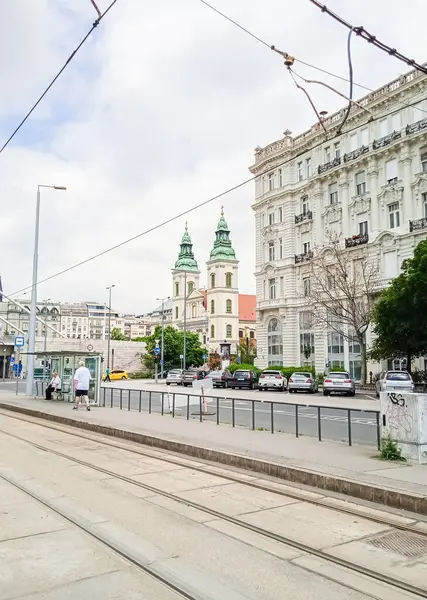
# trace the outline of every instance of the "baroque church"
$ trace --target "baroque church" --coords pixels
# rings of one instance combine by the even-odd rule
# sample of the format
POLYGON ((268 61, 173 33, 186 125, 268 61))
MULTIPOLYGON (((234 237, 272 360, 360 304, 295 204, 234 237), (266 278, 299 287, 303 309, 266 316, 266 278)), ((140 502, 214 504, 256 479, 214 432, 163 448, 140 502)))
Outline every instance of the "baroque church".
POLYGON ((186 224, 185 231, 181 241, 179 255, 172 272, 173 282, 172 305, 172 324, 177 328, 198 333, 202 344, 206 346, 210 353, 221 353, 223 345, 227 345, 232 353, 237 353, 239 343, 253 347, 256 343, 256 295, 239 294, 238 273, 238 262, 230 237, 230 231, 222 209, 221 216, 216 229, 214 243, 207 263, 207 288, 200 287, 200 271, 194 255, 192 241, 186 224))

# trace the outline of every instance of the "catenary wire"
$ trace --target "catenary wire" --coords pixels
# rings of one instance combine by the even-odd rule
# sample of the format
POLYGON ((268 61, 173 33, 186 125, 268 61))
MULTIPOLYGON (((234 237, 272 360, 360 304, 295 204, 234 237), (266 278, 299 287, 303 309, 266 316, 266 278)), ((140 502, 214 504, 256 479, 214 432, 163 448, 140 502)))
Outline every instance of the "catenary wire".
MULTIPOLYGON (((207 7, 234 25, 260 43, 271 50, 275 50, 275 46, 270 44, 258 36, 235 20, 230 17, 205 0, 198 0, 207 7)), ((329 76, 336 78, 349 84, 351 80, 342 76, 322 68, 295 57, 295 61, 307 67, 311 68, 329 76)), ((353 85, 372 93, 374 90, 371 88, 362 84, 358 83, 353 80, 353 85)), ((416 105, 415 109, 427 114, 427 110, 417 106, 416 105)), ((402 106, 407 107, 411 105, 403 101, 397 100, 402 106)))
POLYGON ((15 129, 0 149, 0 154, 2 153, 22 127, 58 79, 84 44, 101 21, 113 7, 118 0, 113 0, 107 8, 94 22, 91 28, 81 41, 74 51, 71 54, 55 77, 52 80, 44 91, 15 129))
MULTIPOLYGON (((148 229, 83 260, 78 262, 39 281, 35 285, 40 285, 57 277, 86 264, 128 244, 181 218, 239 189, 261 177, 276 170, 301 157, 307 154, 307 148, 280 163, 268 168, 262 172, 243 181, 204 201, 148 229)), ((359 124, 340 134, 337 133, 329 138, 331 140, 359 129, 364 125, 359 124)), ((370 119, 367 123, 376 121, 399 112, 397 109, 370 119)), ((30 285, 8 295, 12 297, 32 289, 34 285, 30 285)), ((324 140, 310 147, 312 151, 322 146, 325 143, 324 140)), ((413 106, 415 102, 408 105, 413 106)))
POLYGON ((351 49, 351 38, 353 33, 353 29, 351 29, 348 34, 347 47, 347 55, 349 70, 349 79, 350 83, 349 92, 349 103, 345 114, 342 123, 339 128, 339 134, 342 130, 350 114, 353 98, 353 92, 354 88, 353 81, 353 67, 351 49))
POLYGON ((427 67, 420 64, 404 55, 394 48, 391 47, 377 39, 377 37, 371 34, 362 26, 355 27, 339 15, 330 10, 328 7, 317 0, 309 0, 309 1, 342 25, 355 32, 356 34, 376 47, 403 62, 409 66, 427 75, 427 67))

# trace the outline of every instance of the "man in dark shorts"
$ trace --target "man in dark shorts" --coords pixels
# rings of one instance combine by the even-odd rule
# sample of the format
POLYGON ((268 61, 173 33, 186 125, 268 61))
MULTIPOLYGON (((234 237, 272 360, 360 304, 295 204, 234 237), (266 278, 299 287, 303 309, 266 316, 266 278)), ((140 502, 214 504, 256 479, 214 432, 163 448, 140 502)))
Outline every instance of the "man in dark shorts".
POLYGON ((73 380, 74 380, 75 400, 74 410, 77 410, 83 399, 85 402, 87 411, 90 411, 89 400, 89 386, 91 377, 89 369, 85 365, 84 361, 80 361, 79 366, 75 373, 73 380))

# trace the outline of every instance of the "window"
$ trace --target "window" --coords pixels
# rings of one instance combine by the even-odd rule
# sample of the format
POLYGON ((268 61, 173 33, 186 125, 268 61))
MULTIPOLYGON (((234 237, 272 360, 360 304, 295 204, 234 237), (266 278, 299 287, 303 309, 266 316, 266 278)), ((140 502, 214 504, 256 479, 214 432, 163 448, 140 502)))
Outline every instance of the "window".
POLYGON ((254 339, 255 337, 255 332, 251 330, 250 333, 250 339, 254 339))
POLYGON ((282 187, 283 185, 283 173, 281 168, 279 168, 278 171, 278 183, 279 187, 282 187))
POLYGON ((364 221, 359 223, 359 235, 367 235, 368 233, 368 222, 366 221, 364 221))
POLYGON ((243 334, 244 334, 243 330, 239 330, 239 338, 243 338, 243 334))
POLYGON ((177 281, 175 284, 175 296, 179 296, 179 284, 177 281))
MULTIPOLYGON (((279 259, 283 259, 283 238, 279 238, 279 259)), ((425 204, 426 206, 427 208, 427 199, 425 204)))
POLYGON ((274 216, 274 212, 272 212, 268 214, 269 225, 273 225, 275 221, 274 216))
POLYGON ((423 217, 427 219, 427 193, 423 193, 422 196, 423 215, 423 217))
POLYGON ((284 278, 282 275, 280 278, 280 297, 283 298, 284 296, 284 278))
POLYGON ((232 286, 232 273, 226 273, 226 286, 227 288, 231 288, 232 286))
POLYGON ((301 161, 302 162, 298 162, 297 167, 297 179, 298 181, 302 181, 303 179, 303 162, 301 161))
POLYGON ((386 180, 387 184, 395 183, 398 179, 398 170, 397 159, 393 159, 391 160, 386 162, 386 180))
POLYGON ((179 309, 177 305, 175 308, 175 318, 178 319, 179 317, 179 309))
POLYGON ((310 294, 311 286, 310 282, 310 278, 306 277, 307 278, 303 278, 303 293, 305 297, 309 296, 310 294))
POLYGON ((330 205, 334 205, 334 204, 338 203, 338 187, 337 183, 333 183, 329 185, 329 201, 330 205))
POLYGON ((355 177, 356 189, 356 195, 361 195, 365 193, 366 191, 366 176, 364 171, 357 173, 355 177))
POLYGON ((310 242, 308 241, 303 243, 303 254, 308 254, 310 251, 310 242))
POLYGON ((379 134, 380 138, 384 137, 385 136, 389 133, 388 120, 388 118, 384 118, 379 121, 379 134))
POLYGON ((400 132, 401 130, 401 117, 400 112, 396 113, 391 116, 391 121, 392 129, 391 127, 392 132, 400 132))
POLYGON ((330 146, 328 146, 324 148, 324 162, 326 163, 330 162, 331 158, 331 150, 330 146))
POLYGON ((206 334, 204 334, 203 337, 203 345, 206 345, 207 339, 206 334))
POLYGON ((309 203, 308 196, 303 196, 301 199, 301 212, 306 215, 309 210, 309 203))
POLYGON ((227 299, 226 302, 226 313, 232 313, 232 301, 229 299, 227 299))
POLYGON ((400 218, 399 203, 393 203, 389 205, 388 204, 389 224, 390 229, 392 229, 400 226, 400 218))
POLYGON ((283 209, 284 208, 280 207, 278 209, 278 220, 281 224, 283 221, 283 209))
POLYGON ((267 343, 268 365, 283 365, 283 350, 282 331, 282 327, 280 321, 276 318, 271 318, 268 324, 267 333, 267 343))
POLYGON ((340 142, 336 142, 335 144, 334 142, 334 158, 340 158, 340 154, 341 150, 340 147, 340 142))
POLYGON ((271 262, 275 260, 275 245, 274 241, 270 241, 268 244, 268 248, 269 260, 271 262))
POLYGON ((229 324, 227 324, 226 327, 226 338, 231 338, 232 336, 232 326, 229 324))
POLYGON ((350 135, 350 151, 353 151, 357 149, 358 147, 358 136, 357 132, 350 135))
POLYGON ((328 354, 344 354, 344 340, 343 335, 336 332, 330 332, 328 335, 328 354))
POLYGON ((274 189, 274 173, 269 173, 268 176, 268 189, 269 191, 273 191, 274 189))
POLYGON ((213 315, 215 314, 215 300, 212 299, 211 302, 210 308, 212 309, 210 311, 212 316, 213 315))
POLYGON ((365 128, 360 131, 360 136, 361 146, 368 146, 369 144, 369 129, 367 128, 365 128))
POLYGON ((427 149, 423 149, 421 152, 421 171, 425 173, 427 173, 427 149))
POLYGON ((215 275, 213 272, 210 276, 211 286, 211 288, 215 288, 215 275))
POLYGON ((211 340, 215 338, 215 326, 213 325, 211 325, 210 332, 211 336, 211 340))
POLYGON ((274 278, 268 280, 269 288, 269 299, 276 299, 276 279, 274 278))
POLYGON ((311 158, 307 158, 306 161, 306 176, 308 179, 311 175, 311 158))
POLYGON ((194 289, 194 282, 188 282, 188 295, 190 295, 194 289))

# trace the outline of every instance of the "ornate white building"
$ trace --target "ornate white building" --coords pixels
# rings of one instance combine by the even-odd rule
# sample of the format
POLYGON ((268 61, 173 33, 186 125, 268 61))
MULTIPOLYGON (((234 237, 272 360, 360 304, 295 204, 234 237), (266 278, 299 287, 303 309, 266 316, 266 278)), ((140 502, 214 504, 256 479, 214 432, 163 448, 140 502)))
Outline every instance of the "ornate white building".
POLYGON ((239 343, 243 341, 255 344, 256 319, 255 312, 256 296, 252 295, 239 294, 238 277, 238 262, 230 238, 230 231, 222 211, 215 234, 215 241, 207 264, 207 288, 201 288, 200 281, 201 273, 194 255, 192 242, 186 226, 181 242, 179 255, 172 272, 173 285, 172 304, 172 324, 181 329, 197 332, 203 345, 207 346, 209 352, 220 352, 220 344, 230 344, 231 353, 235 353, 239 343))
MULTIPOLYGON (((296 365, 311 363, 321 372, 326 365, 345 366, 357 379, 360 374, 360 348, 332 332, 319 334, 311 329, 303 309, 304 286, 309 285, 307 281, 307 265, 316 250, 324 244, 326 230, 343 234, 346 249, 363 243, 376 257, 381 268, 379 290, 399 274, 402 261, 412 255, 414 248, 427 235, 427 77, 414 70, 361 99, 358 106, 353 105, 342 134, 338 134, 346 108, 323 120, 325 129, 318 123, 302 134, 294 137, 287 130, 282 139, 255 151, 255 163, 250 169, 255 176, 256 259, 258 364, 262 367, 273 364, 296 365), (303 349, 307 345, 312 349, 309 361, 304 360, 303 349)), ((369 365, 375 373, 380 369, 380 365, 369 365)))

